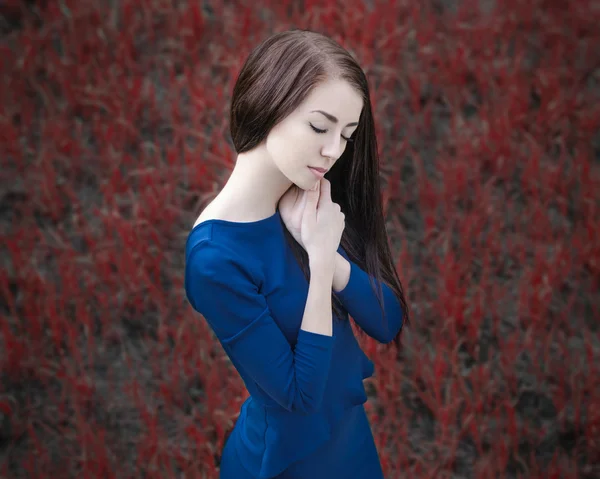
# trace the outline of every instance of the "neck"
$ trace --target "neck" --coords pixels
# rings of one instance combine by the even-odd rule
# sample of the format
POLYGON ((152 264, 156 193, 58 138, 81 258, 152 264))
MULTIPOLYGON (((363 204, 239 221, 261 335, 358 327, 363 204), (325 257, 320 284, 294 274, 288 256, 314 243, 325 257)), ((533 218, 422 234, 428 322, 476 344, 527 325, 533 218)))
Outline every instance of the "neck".
POLYGON ((220 194, 228 204, 235 205, 237 212, 249 221, 265 218, 271 216, 275 213, 279 200, 292 184, 280 171, 265 151, 257 148, 251 152, 242 153, 237 156, 235 167, 220 194))

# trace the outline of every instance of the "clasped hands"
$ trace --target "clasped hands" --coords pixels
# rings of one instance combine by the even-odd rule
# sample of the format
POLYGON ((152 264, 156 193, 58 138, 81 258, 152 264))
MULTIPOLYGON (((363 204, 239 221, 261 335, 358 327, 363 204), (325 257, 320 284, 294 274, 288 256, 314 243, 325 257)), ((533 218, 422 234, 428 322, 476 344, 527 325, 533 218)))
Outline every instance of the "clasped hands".
MULTIPOLYGON (((301 230, 303 213, 306 202, 306 192, 293 184, 280 199, 278 206, 281 218, 284 224, 294 239, 306 250, 302 240, 301 230)), ((338 253, 336 253, 334 274, 332 287, 335 292, 341 291, 348 283, 351 269, 350 264, 345 258, 338 253)), ((327 181, 324 178, 319 181, 327 181)))

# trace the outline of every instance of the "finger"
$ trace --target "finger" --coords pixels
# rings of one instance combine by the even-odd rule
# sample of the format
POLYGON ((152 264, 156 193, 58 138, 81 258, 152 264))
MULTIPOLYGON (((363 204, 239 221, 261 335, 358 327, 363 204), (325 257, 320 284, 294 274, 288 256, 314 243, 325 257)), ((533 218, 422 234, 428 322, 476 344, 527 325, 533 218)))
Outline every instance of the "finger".
POLYGON ((302 213, 306 207, 307 200, 308 196, 307 191, 303 190, 300 196, 298 211, 299 211, 301 215, 302 213))
POLYGON ((330 199, 331 197, 331 186, 330 182, 322 178, 321 183, 322 183, 320 187, 320 198, 330 199))
POLYGON ((319 199, 320 193, 320 181, 315 185, 315 189, 312 189, 305 192, 306 197, 305 210, 307 208, 311 209, 315 209, 319 199))

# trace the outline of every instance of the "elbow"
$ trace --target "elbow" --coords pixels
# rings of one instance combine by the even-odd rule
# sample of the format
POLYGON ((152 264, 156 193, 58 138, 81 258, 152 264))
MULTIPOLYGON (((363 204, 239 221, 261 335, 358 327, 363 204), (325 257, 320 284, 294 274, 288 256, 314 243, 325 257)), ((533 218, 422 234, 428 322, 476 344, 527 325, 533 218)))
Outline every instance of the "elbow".
POLYGON ((380 343, 384 344, 388 344, 392 342, 402 329, 403 323, 403 317, 404 316, 400 315, 400 320, 394 323, 387 328, 387 332, 378 339, 380 343))
MULTIPOLYGON (((400 303, 395 296, 391 298, 387 298, 385 311, 383 311, 382 324, 386 325, 380 329, 384 330, 379 335, 379 337, 374 338, 383 344, 388 344, 393 341, 402 329, 404 321, 404 312, 400 303)), ((388 287, 388 291, 392 294, 390 289, 388 287)))
POLYGON ((387 344, 391 343, 395 336, 395 335, 388 334, 377 339, 382 344, 387 344))

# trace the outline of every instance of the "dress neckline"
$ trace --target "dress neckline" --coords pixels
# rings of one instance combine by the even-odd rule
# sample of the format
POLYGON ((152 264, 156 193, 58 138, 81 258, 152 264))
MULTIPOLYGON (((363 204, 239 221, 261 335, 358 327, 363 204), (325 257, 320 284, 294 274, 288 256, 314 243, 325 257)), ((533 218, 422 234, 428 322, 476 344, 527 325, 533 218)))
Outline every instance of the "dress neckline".
POLYGON ((230 227, 237 228, 246 228, 259 226, 265 224, 269 224, 279 218, 280 214, 278 209, 276 209, 275 213, 268 217, 261 219, 253 221, 247 222, 236 222, 228 220, 219 219, 215 218, 210 218, 201 222, 194 226, 190 232, 190 234, 195 231, 203 227, 214 223, 230 227))

